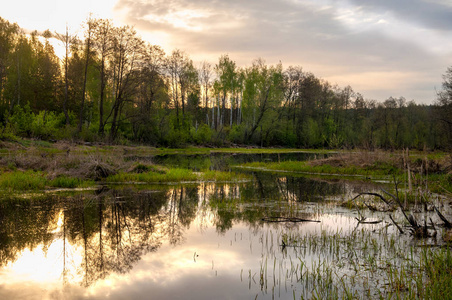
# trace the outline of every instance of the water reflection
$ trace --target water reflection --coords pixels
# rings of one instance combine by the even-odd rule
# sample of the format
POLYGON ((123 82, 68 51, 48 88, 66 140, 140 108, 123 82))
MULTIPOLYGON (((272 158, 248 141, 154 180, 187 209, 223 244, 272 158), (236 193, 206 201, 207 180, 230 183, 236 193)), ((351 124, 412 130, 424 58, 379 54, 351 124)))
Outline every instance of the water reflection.
POLYGON ((282 236, 292 232, 321 232, 323 224, 309 223, 287 225, 263 223, 262 218, 272 216, 299 216, 305 218, 317 218, 326 217, 318 212, 318 201, 328 196, 342 195, 347 187, 342 183, 317 182, 309 179, 256 174, 255 181, 238 184, 219 184, 207 183, 179 186, 154 186, 144 190, 132 188, 114 189, 106 187, 93 193, 88 192, 72 195, 52 195, 30 200, 4 200, 0 202, 0 279, 3 284, 0 288, 0 298, 79 298, 148 298, 150 294, 154 299, 183 298, 206 299, 218 298, 229 299, 264 297, 275 297, 275 291, 268 288, 268 279, 274 280, 280 297, 301 293, 296 285, 298 273, 292 273, 290 281, 284 271, 291 268, 289 261, 298 259, 297 248, 280 249, 282 236), (266 267, 271 264, 278 265, 278 270, 272 268, 274 274, 269 274, 266 267))

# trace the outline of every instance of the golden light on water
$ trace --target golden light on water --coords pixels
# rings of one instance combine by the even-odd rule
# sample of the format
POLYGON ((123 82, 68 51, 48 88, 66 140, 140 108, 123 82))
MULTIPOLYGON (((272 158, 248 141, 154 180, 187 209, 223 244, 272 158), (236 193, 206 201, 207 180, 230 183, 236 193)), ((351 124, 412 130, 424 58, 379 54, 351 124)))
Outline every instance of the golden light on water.
POLYGON ((57 239, 46 249, 42 244, 31 250, 27 248, 20 253, 16 261, 9 263, 4 269, 2 274, 7 273, 7 278, 2 278, 1 281, 11 284, 27 281, 35 281, 33 282, 55 285, 59 284, 62 280, 64 270, 66 270, 65 276, 72 281, 81 281, 82 278, 80 274, 77 274, 77 267, 82 263, 82 249, 75 245, 68 244, 66 240, 66 246, 62 239, 57 239), (63 256, 66 255, 66 263, 63 256))

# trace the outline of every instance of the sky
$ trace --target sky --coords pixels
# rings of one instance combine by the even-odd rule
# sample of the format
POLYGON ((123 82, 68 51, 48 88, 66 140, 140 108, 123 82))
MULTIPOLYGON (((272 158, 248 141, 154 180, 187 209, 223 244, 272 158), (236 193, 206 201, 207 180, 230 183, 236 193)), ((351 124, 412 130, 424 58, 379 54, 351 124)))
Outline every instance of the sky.
POLYGON ((206 60, 215 65, 222 54, 227 54, 241 67, 249 66, 256 58, 263 58, 269 65, 281 62, 285 68, 292 66, 301 66, 304 70, 341 87, 349 85, 367 99, 383 101, 391 97, 404 97, 417 103, 431 104, 436 98, 436 91, 441 89, 442 76, 452 64, 452 0, 444 0, 237 0, 79 0, 75 1, 59 0, 1 0, 0 17, 16 23, 26 30, 47 30, 65 32, 66 23, 72 32, 77 32, 90 13, 95 17, 112 19, 117 26, 133 25, 141 37, 150 43, 162 46, 168 55, 175 49, 182 49, 197 63, 206 60))

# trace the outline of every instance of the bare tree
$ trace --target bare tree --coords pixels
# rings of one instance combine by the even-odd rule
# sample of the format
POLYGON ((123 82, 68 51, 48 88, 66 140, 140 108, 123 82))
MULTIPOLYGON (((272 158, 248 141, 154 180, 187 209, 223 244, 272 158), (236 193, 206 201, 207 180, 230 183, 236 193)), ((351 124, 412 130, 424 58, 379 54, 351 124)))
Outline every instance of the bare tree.
POLYGON ((69 122, 69 118, 67 106, 68 102, 68 61, 71 49, 71 45, 76 41, 76 37, 74 35, 70 35, 69 32, 67 24, 66 27, 66 33, 62 34, 55 32, 55 35, 58 40, 62 42, 64 47, 65 47, 64 68, 65 94, 63 104, 63 111, 65 115, 66 123, 68 126, 69 122))
POLYGON ((99 72, 100 80, 99 112, 99 126, 98 133, 100 136, 104 136, 104 129, 105 125, 104 120, 104 111, 105 91, 107 83, 107 63, 112 53, 113 47, 113 34, 114 28, 112 24, 111 20, 103 19, 99 19, 96 24, 93 39, 93 48, 97 53, 99 60, 98 68, 99 72))
POLYGON ((206 123, 209 125, 208 102, 209 98, 208 99, 208 94, 211 83, 212 73, 212 65, 206 61, 203 61, 199 69, 199 79, 201 83, 201 84, 204 88, 204 97, 205 101, 204 104, 204 108, 206 115, 206 123))

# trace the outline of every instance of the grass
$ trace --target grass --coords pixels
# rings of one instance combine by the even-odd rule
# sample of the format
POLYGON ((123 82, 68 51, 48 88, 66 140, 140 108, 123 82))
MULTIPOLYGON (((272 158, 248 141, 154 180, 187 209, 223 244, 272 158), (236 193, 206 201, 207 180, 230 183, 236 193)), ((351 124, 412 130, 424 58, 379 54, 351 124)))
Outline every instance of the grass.
POLYGON ((167 171, 163 173, 153 171, 138 173, 131 173, 121 172, 117 174, 107 177, 106 182, 143 182, 147 183, 172 182, 195 181, 198 179, 197 175, 191 171, 187 169, 174 168, 167 171))
POLYGON ((50 187, 59 188, 68 188, 85 187, 93 185, 93 181, 82 180, 78 178, 63 176, 59 176, 53 179, 49 179, 47 173, 40 171, 33 171, 29 170, 27 171, 14 171, 6 172, 0 175, 0 189, 10 191, 20 192, 21 191, 34 191, 43 190, 50 187))
POLYGON ((152 171, 136 173, 121 172, 117 174, 109 176, 105 181, 112 183, 112 182, 119 183, 135 182, 152 183, 175 182, 200 181, 217 181, 226 182, 231 181, 235 182, 250 179, 248 175, 232 172, 208 171, 197 173, 187 169, 177 168, 173 168, 168 170, 152 171))
POLYGON ((82 180, 78 178, 70 177, 66 176, 62 175, 64 176, 59 176, 49 181, 48 184, 49 186, 57 188, 76 188, 93 186, 95 182, 88 180, 82 180))
POLYGON ((376 166, 361 168, 355 165, 341 166, 334 166, 329 164, 317 165, 313 165, 308 161, 285 161, 280 163, 272 162, 267 163, 263 162, 253 162, 242 165, 243 167, 252 168, 257 168, 275 171, 310 173, 326 174, 331 175, 350 175, 373 176, 386 176, 392 173, 401 174, 401 171, 387 166, 386 165, 382 167, 376 166))
POLYGON ((47 183, 47 178, 43 172, 25 171, 26 172, 18 171, 14 171, 12 172, 7 172, 3 173, 0 177, 0 188, 4 190, 19 191, 40 190, 44 189, 47 183))
POLYGON ((47 188, 73 188, 93 186, 94 182, 89 180, 82 180, 78 178, 66 176, 59 176, 50 180, 47 173, 40 171, 34 171, 30 170, 24 171, 16 171, 3 172, 0 176, 0 189, 8 191, 20 192, 21 191, 36 191, 43 190, 47 188))
POLYGON ((419 284, 421 292, 422 298, 429 299, 452 299, 452 257, 451 248, 447 247, 438 251, 433 251, 430 249, 426 249, 422 254, 422 260, 428 280, 419 284))

